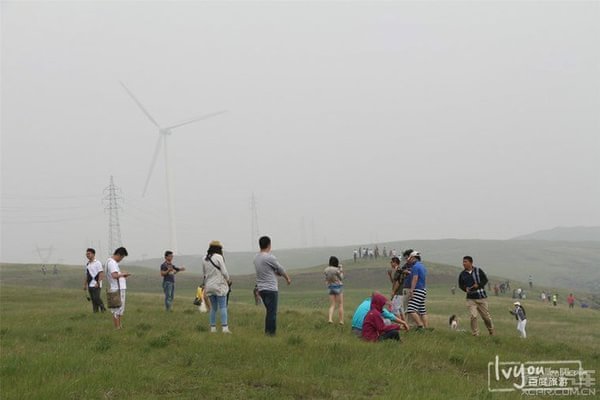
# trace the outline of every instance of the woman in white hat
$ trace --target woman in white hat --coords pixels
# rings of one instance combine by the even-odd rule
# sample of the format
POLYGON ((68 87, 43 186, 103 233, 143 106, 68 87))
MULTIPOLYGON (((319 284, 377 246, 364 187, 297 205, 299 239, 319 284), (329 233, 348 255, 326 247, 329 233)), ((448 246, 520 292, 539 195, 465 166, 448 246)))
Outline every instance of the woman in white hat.
POLYGON ((216 313, 218 309, 220 313, 221 324, 223 333, 230 333, 228 326, 227 299, 227 294, 229 290, 230 278, 224 261, 221 241, 215 241, 210 242, 207 254, 203 261, 204 289, 210 301, 211 305, 209 317, 211 333, 216 332, 216 313))
POLYGON ((514 310, 509 310, 510 313, 514 315, 517 321, 517 330, 519 331, 522 338, 526 338, 526 333, 525 329, 527 321, 526 314, 524 309, 520 302, 513 302, 514 306, 514 310))

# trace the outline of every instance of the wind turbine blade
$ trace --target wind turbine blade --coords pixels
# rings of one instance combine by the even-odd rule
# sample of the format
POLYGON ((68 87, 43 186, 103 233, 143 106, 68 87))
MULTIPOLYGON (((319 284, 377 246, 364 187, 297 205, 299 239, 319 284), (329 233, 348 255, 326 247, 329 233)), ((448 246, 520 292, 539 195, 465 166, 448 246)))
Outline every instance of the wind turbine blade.
POLYGON ((159 124, 158 124, 144 107, 137 99, 133 94, 126 86, 123 82, 120 81, 120 83, 124 89, 138 106, 150 120, 156 127, 160 129, 160 128, 159 124))
POLYGON ((163 138, 162 134, 159 134, 154 153, 150 166, 150 167, 143 191, 142 196, 145 196, 150 179, 155 165, 160 151, 163 138))
POLYGON ((166 130, 171 129, 177 128, 197 121, 204 120, 223 113, 227 112, 227 110, 223 110, 219 111, 207 114, 204 115, 193 119, 181 122, 171 126, 165 128, 166 130))

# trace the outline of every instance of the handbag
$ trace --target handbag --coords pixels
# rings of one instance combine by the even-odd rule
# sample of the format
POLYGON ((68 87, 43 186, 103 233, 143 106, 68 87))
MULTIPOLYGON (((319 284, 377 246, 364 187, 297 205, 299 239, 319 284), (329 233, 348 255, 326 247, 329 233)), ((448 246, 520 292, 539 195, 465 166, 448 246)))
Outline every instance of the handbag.
POLYGON ((205 301, 203 300, 202 299, 200 306, 199 305, 199 310, 201 313, 205 313, 208 312, 208 308, 205 301))
POLYGON ((120 293, 120 285, 119 278, 117 278, 118 288, 118 290, 114 292, 110 292, 108 286, 106 291, 107 301, 108 308, 120 308, 122 305, 120 293))
POLYGON ((199 311, 205 314, 208 310, 208 308, 205 301, 203 288, 200 286, 198 286, 196 296, 193 303, 194 305, 199 306, 199 311))

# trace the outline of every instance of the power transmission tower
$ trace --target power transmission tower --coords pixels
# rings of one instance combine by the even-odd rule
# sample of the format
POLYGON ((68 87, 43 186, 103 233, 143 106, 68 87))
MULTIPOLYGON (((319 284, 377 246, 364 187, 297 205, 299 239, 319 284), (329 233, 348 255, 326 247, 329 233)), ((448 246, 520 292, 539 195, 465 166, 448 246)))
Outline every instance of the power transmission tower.
POLYGON ((259 232, 258 218, 257 205, 254 193, 252 193, 251 200, 251 207, 250 205, 251 211, 251 250, 256 248, 260 233, 259 232))
POLYGON ((48 264, 54 249, 53 250, 53 245, 47 248, 40 248, 37 244, 36 246, 36 250, 43 265, 48 264))
POLYGON ((118 212, 121 208, 119 204, 121 200, 121 195, 120 197, 121 189, 114 185, 113 175, 110 178, 110 185, 104 189, 105 196, 103 199, 105 203, 105 211, 109 211, 109 225, 108 234, 109 232, 108 241, 109 245, 108 250, 108 256, 110 256, 114 250, 122 245, 119 217, 118 212))

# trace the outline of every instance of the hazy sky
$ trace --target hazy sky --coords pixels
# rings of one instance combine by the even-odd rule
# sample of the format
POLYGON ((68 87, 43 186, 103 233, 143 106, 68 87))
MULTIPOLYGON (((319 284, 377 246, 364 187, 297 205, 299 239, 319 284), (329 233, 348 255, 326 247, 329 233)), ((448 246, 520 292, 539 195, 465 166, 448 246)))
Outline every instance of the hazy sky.
POLYGON ((250 196, 256 194, 260 232, 273 236, 275 248, 309 245, 366 244, 376 241, 447 238, 506 238, 559 225, 600 225, 600 2, 351 2, 269 3, 97 2, 2 2, 1 9, 1 169, 1 261, 38 261, 37 248, 54 247, 50 262, 83 262, 85 248, 91 245, 108 252, 108 218, 102 199, 111 174, 122 191, 121 232, 131 258, 159 257, 169 244, 163 157, 158 160, 145 197, 141 194, 159 132, 118 84, 123 80, 159 123, 166 125, 224 108, 228 113, 177 129, 168 139, 172 163, 179 254, 203 253, 211 239, 221 239, 228 250, 250 250, 250 196))

